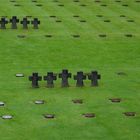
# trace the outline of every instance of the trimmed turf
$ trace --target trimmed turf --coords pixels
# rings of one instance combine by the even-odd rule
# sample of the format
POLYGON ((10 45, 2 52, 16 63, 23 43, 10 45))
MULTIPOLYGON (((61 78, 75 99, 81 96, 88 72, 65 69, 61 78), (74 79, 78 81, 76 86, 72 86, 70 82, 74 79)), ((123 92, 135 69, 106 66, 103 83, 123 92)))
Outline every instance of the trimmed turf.
POLYGON ((0 15, 9 18, 12 16, 17 16, 21 19, 26 16, 38 17, 41 21, 41 25, 38 30, 34 30, 30 25, 28 30, 23 30, 20 24, 17 30, 10 29, 9 23, 6 30, 0 30, 0 100, 5 102, 6 106, 0 109, 0 116, 6 114, 10 114, 14 116, 14 120, 4 120, 0 119, 0 140, 47 140, 123 140, 140 140, 140 118, 139 114, 140 98, 140 46, 140 3, 137 3, 133 0, 126 0, 121 2, 117 2, 110 0, 105 0, 101 2, 94 2, 94 0, 80 0, 80 2, 74 2, 71 0, 59 0, 59 2, 54 2, 50 0, 38 0, 38 4, 42 4, 42 7, 39 7, 30 0, 18 1, 13 3, 8 0, 0 0, 0 15), (75 80, 70 80, 71 87, 65 89, 60 87, 60 80, 55 81, 55 89, 46 89, 44 81, 40 82, 40 89, 32 89, 31 84, 28 80, 28 76, 33 72, 39 72, 40 75, 45 75, 47 71, 60 72, 63 68, 68 68, 74 74, 78 71, 90 72, 92 70, 98 70, 102 77, 98 88, 90 88, 90 81, 86 80, 84 88, 75 88, 75 80), (56 118, 53 120, 45 120, 42 115, 46 113, 55 114, 56 118), (96 118, 90 119, 80 116, 84 113, 96 113, 96 118), (125 117, 122 112, 133 111, 138 114, 134 117, 125 117), (117 104, 109 102, 108 98, 122 98, 122 102, 117 104), (84 103, 81 105, 76 105, 72 103, 72 99, 83 99, 84 103), (36 105, 32 102, 40 99, 45 100, 47 103, 43 105, 36 105), (24 73, 26 77, 22 78, 14 77, 16 73, 24 73), (124 72, 128 75, 121 76, 117 75, 116 72, 124 72), (18 38, 17 35, 26 35, 26 38, 18 38), (125 34, 132 34, 134 37, 126 37, 125 34), (99 37, 100 34, 106 34, 106 37, 99 37), (46 38, 45 35, 52 35, 52 38, 46 38), (80 35, 80 38, 74 38, 73 35, 80 35), (21 4, 19 7, 15 7, 14 4, 21 4), (53 14, 57 18, 50 18, 53 14), (129 22, 126 20, 133 20, 136 22, 129 22), (103 17, 98 17, 95 15, 103 15, 103 17), (65 6, 57 6, 62 3, 65 6), (84 3, 87 6, 79 6, 84 3), (119 17, 124 14, 127 17, 119 17), (55 22, 60 19, 63 22, 55 22), (80 20, 86 20, 86 22, 80 22, 80 20), (110 22, 104 22, 104 20, 110 20, 110 22), (79 17, 72 17, 75 15, 79 15, 79 17), (128 7, 121 5, 128 4, 128 7), (105 4, 108 6, 99 6, 105 4))

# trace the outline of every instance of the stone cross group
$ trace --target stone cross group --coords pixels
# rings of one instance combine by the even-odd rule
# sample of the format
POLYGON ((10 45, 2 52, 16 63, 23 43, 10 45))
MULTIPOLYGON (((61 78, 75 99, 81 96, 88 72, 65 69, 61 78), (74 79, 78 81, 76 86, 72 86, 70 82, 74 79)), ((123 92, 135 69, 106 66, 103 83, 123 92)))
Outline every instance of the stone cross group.
MULTIPOLYGON (((33 88, 37 88, 39 87, 38 82, 42 80, 43 78, 45 82, 46 80, 47 82, 46 86, 49 88, 53 88, 54 86, 54 81, 58 80, 56 79, 58 78, 56 77, 61 78, 61 86, 64 87, 69 87, 69 83, 68 79, 71 78, 72 78, 72 74, 67 70, 65 69, 60 73, 56 74, 52 72, 48 72, 46 76, 43 77, 38 75, 38 73, 33 73, 32 76, 29 76, 29 80, 32 81, 32 86, 33 88)), ((83 73, 82 71, 78 71, 80 72, 77 72, 77 74, 73 76, 73 79, 76 81, 76 86, 79 87, 83 87, 84 85, 84 80, 88 79, 89 80, 91 81, 91 86, 98 86, 98 80, 101 79, 101 75, 99 75, 97 71, 91 71, 91 73, 83 73)))
POLYGON ((11 29, 17 29, 17 24, 20 23, 22 25, 23 29, 28 29, 28 25, 31 23, 32 24, 34 29, 38 29, 40 27, 38 27, 40 23, 41 22, 37 19, 39 18, 35 18, 31 21, 28 20, 27 17, 22 19, 21 21, 16 17, 18 16, 13 16, 9 21, 7 18, 3 17, 0 19, 0 29, 6 29, 6 25, 9 23, 11 23, 11 29))

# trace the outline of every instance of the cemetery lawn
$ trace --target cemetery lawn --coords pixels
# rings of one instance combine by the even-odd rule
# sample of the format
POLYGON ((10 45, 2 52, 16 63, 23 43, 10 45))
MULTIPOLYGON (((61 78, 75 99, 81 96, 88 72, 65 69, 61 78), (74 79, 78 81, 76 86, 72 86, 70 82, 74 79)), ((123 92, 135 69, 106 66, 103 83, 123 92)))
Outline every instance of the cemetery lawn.
POLYGON ((100 2, 94 2, 94 0, 81 0, 78 2, 73 2, 73 0, 59 0, 59 3, 52 0, 37 0, 38 3, 33 2, 30 0, 15 0, 18 2, 11 2, 8 0, 0 0, 0 16, 6 16, 8 20, 13 16, 17 16, 21 21, 24 16, 34 16, 28 20, 32 20, 35 16, 42 22, 38 30, 34 30, 30 24, 28 30, 23 30, 19 23, 17 31, 10 29, 10 24, 6 25, 7 29, 3 30, 0 29, 0 101, 5 102, 5 107, 0 107, 0 116, 7 114, 15 116, 12 120, 4 120, 0 117, 0 140, 140 140, 140 3, 133 0, 127 0, 119 2, 108 0, 104 0, 100 2), (51 89, 46 88, 46 81, 39 82, 40 88, 36 89, 31 89, 31 83, 27 77, 34 72, 39 72, 39 75, 44 76, 50 71, 58 73, 64 68, 69 70, 73 74, 81 70, 86 73, 96 69, 101 75, 101 79, 99 82, 99 87, 94 88, 90 87, 90 80, 85 80, 85 87, 81 88, 75 87, 75 81, 72 79, 69 80, 71 86, 68 88, 61 88, 59 78, 55 83, 55 88, 51 89), (96 118, 86 118, 81 115, 84 113, 96 113, 96 118), (48 120, 42 116, 47 113, 56 115, 55 119, 48 120), (117 103, 112 103, 108 98, 121 98, 123 102, 117 103), (123 114, 125 112, 136 112, 136 117, 128 117, 123 114), (41 99, 47 102, 43 105, 35 105, 34 101, 41 99), (83 104, 79 105, 73 103, 72 99, 83 99, 83 104), (26 77, 18 78, 14 75, 17 73, 23 73, 26 77), (25 38, 18 38, 17 35, 25 35, 25 38), (131 34, 133 37, 126 37, 125 34, 131 34), (80 37, 74 38, 73 35, 80 35, 80 37), (106 34, 106 37, 100 37, 100 35, 106 34), (42 4, 41 8, 35 4, 42 4), (52 37, 45 37, 45 35, 52 35, 52 37), (130 23, 126 20, 135 20, 130 23), (20 4, 21 6, 14 6, 14 4, 20 4), (80 17, 72 17, 77 14, 80 17), (63 22, 55 22, 60 19, 63 22), (104 20, 110 20, 110 22, 104 22, 104 20), (118 76, 118 72, 124 73, 118 76), (120 17, 120 15, 125 15, 125 17, 120 17), (80 22, 80 20, 85 20, 85 22, 80 22), (96 16, 101 14, 103 17, 96 16), (62 4, 65 6, 57 6, 62 4), (100 6, 105 4, 108 6, 100 6), (129 6, 121 6, 124 4, 129 6), (79 6, 84 4, 86 6, 79 6))

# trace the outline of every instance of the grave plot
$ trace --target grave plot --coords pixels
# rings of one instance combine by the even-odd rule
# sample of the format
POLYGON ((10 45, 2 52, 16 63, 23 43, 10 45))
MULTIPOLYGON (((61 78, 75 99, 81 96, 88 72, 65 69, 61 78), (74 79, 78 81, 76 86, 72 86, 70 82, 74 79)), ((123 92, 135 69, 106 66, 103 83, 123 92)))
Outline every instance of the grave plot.
POLYGON ((0 101, 0 107, 6 106, 4 105, 6 104, 2 101, 0 101))
POLYGON ((125 138, 127 140, 140 140, 139 129, 139 125, 140 120, 139 115, 139 104, 140 93, 139 83, 140 71, 139 73, 140 59, 139 55, 140 49, 140 27, 139 23, 140 3, 138 0, 104 0, 14 0, 3 0, 0 4, 0 96, 0 139, 15 140, 15 139, 36 140, 40 139, 45 140, 66 140, 73 140, 77 139, 82 140, 103 139, 108 140, 125 138))
POLYGON ((134 117, 136 114, 136 112, 124 112, 123 114, 128 117, 134 117))
POLYGON ((27 36, 25 35, 17 35, 18 38, 25 38, 27 36))
POLYGON ((97 116, 93 113, 85 113, 87 114, 82 114, 83 117, 88 118, 95 118, 97 116))
POLYGON ((16 77, 24 77, 24 74, 22 73, 18 73, 17 72, 16 77))
POLYGON ((55 117, 55 115, 53 114, 45 114, 43 115, 45 119, 54 119, 55 117))
POLYGON ((11 115, 4 115, 0 117, 5 120, 9 120, 13 118, 13 116, 11 115))
POLYGON ((75 99, 71 101, 75 104, 83 104, 83 100, 81 99, 75 99))
POLYGON ((44 104, 46 102, 43 100, 35 100, 34 103, 38 105, 44 104))
POLYGON ((123 100, 120 98, 110 98, 109 100, 114 103, 119 103, 123 100))

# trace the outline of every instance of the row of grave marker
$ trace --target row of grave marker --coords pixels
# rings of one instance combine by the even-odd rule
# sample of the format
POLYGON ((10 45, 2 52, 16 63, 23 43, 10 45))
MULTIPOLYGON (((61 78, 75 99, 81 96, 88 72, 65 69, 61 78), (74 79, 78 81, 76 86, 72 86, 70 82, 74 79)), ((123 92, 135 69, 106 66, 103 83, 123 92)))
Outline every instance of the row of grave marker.
MULTIPOLYGON (((47 87, 50 88, 54 87, 54 80, 57 80, 57 76, 62 79, 61 84, 62 87, 69 87, 69 84, 68 79, 71 78, 72 78, 72 74, 67 71, 69 70, 62 70, 62 73, 56 74, 55 74, 52 72, 48 72, 46 76, 43 77, 44 80, 47 81, 47 87)), ((97 71, 93 71, 90 73, 84 73, 81 71, 80 71, 76 73, 78 74, 76 75, 75 76, 74 74, 73 79, 77 81, 76 84, 77 87, 82 87, 84 86, 84 82, 82 81, 86 80, 86 79, 88 75, 88 79, 91 80, 91 86, 98 86, 98 80, 102 78, 101 77, 98 73, 97 71)), ((38 73, 33 73, 32 76, 29 76, 29 80, 32 81, 32 86, 33 88, 37 88, 39 87, 38 82, 39 81, 43 80, 42 79, 42 76, 39 76, 38 73)))
MULTIPOLYGON (((96 114, 94 113, 85 113, 81 115, 87 118, 92 118, 96 117, 96 114)), ((54 114, 43 114, 44 118, 49 119, 53 119, 57 116, 54 114)), ((15 116, 12 115, 6 114, 1 116, 2 119, 7 119, 5 120, 10 119, 11 119, 15 116)), ((124 112, 123 114, 126 116, 132 117, 136 115, 136 112, 124 112)), ((78 104, 82 104, 83 102, 83 100, 79 99, 76 99, 72 100, 73 103, 78 104)), ((45 102, 44 100, 37 100, 33 102, 36 104, 39 105, 46 103, 45 102)), ((119 98, 115 98, 117 99, 108 99, 111 100, 113 102, 118 103, 122 100, 119 98)), ((4 107, 5 105, 5 103, 1 101, 0 102, 0 107, 4 107)))
MULTIPOLYGON (((33 0, 30 2, 37 3, 39 2, 37 0, 33 0)), ((119 2, 117 3, 124 2, 120 0, 116 0, 113 2, 119 2)), ((98 3, 103 2, 99 0, 97 0, 93 1, 98 3)), ((73 0, 73 2, 78 2, 78 3, 82 1, 78 0, 73 0)), ((134 0, 134 2, 139 3, 140 1, 140 0, 134 0)), ((9 1, 15 3, 16 1, 15 0, 11 0, 9 1)), ((60 2, 58 0, 54 0, 53 2, 60 2)))
MULTIPOLYGON (((6 23, 7 25, 9 21, 11 23, 11 28, 13 29, 17 29, 17 23, 19 23, 19 18, 18 20, 17 16, 13 16, 8 22, 8 20, 4 17, 1 18, 0 23, 0 28, 2 29, 6 29, 6 23)), ((28 29, 28 24, 30 24, 30 22, 27 18, 23 18, 22 22, 21 20, 20 23, 21 24, 23 25, 23 29, 28 29)), ((34 18, 31 22, 31 24, 32 24, 34 29, 38 29, 38 25, 40 24, 40 20, 39 22, 38 18, 34 18)))

